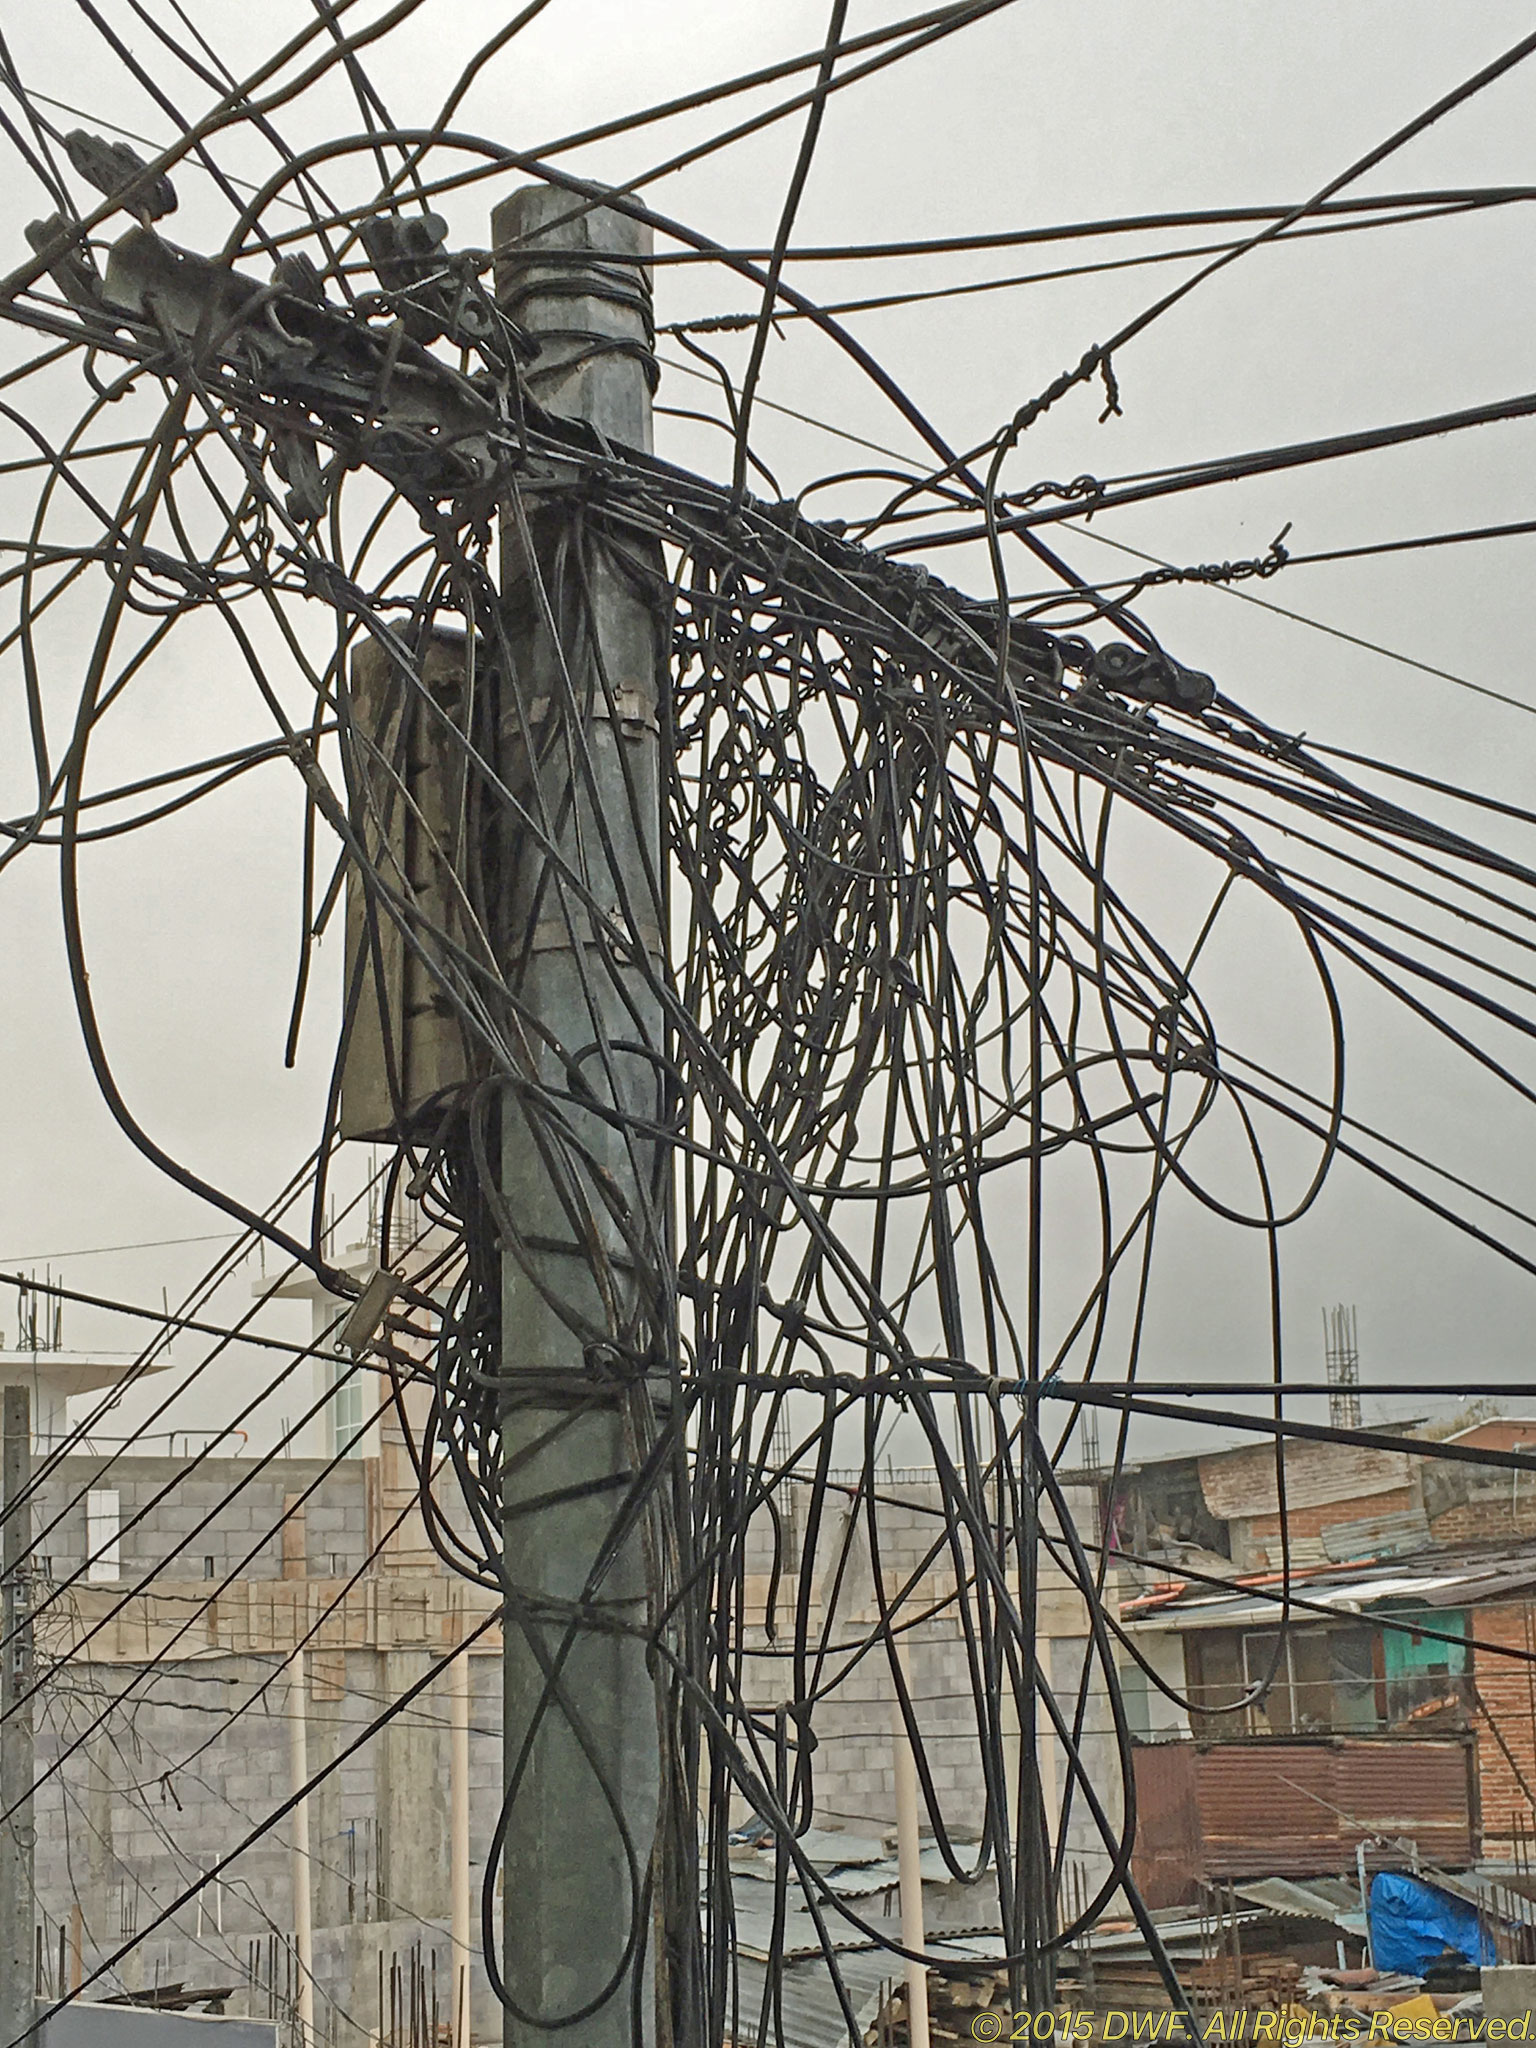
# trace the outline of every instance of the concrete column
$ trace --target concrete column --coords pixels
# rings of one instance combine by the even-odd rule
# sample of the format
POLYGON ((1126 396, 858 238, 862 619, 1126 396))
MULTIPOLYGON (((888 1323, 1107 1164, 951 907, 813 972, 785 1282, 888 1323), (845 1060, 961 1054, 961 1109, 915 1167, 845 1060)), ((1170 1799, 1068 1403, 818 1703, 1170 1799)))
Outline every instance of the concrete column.
POLYGON ((95 1734, 87 1743, 87 1838, 85 1860, 85 1898, 79 1909, 82 1922, 88 1927, 92 1943, 101 1946, 109 1930, 117 1865, 115 1849, 115 1806, 113 1794, 112 1751, 106 1732, 95 1734))
MULTIPOLYGON (((298 2048, 315 2048, 313 1912, 309 1798, 301 1796, 289 1815, 292 1874, 294 1936, 298 1971, 297 2014, 298 2048)), ((303 1793, 308 1784, 307 1723, 308 1701, 304 1651, 297 1650, 289 1666, 287 1706, 291 1792, 303 1793)))
MULTIPOLYGON (((442 1703, 435 1687, 423 1693, 389 1723, 378 1738, 377 1797, 378 1860, 381 1918, 439 1920, 449 1912, 449 1763, 444 1731, 439 1724, 442 1703)), ((421 1677, 429 1660, 427 1651, 389 1651, 382 1658, 385 1697, 396 1698, 421 1677)))
POLYGON ((471 1903, 469 1748, 470 1657, 463 1648, 449 1667, 450 1701, 450 1807, 452 2026, 453 2048, 470 2048, 470 1969, 473 1957, 471 1903))
POLYGON ((0 2048, 35 2038, 34 1831, 32 1788, 35 1779, 32 1634, 30 1618, 31 1468, 31 1416, 29 1388, 12 1385, 0 1394, 0 1661, 0 1812, 11 1816, 0 1823, 0 2048))
MULTIPOLYGON (((893 1767, 896 1814, 901 1935, 903 1949, 925 1952, 926 1939, 922 1893, 919 1794, 916 1763, 899 1695, 892 1695, 893 1767)), ((908 1959, 905 1966, 908 2036, 910 2048, 929 2048, 930 2038, 926 1964, 908 1959)), ((905 1639, 897 1637, 894 1649, 903 1681, 911 1697, 910 1672, 905 1639)))
MULTIPOLYGON (((342 1926, 351 1918, 364 1919, 367 1910, 360 1897, 348 1911, 347 1845, 342 1832, 342 1774, 332 1773, 309 1798, 315 1924, 322 1929, 342 1926)), ((343 1740, 342 1700, 322 1661, 324 1652, 310 1659, 306 1737, 310 1774, 316 1775, 333 1761, 343 1740)), ((358 1890, 363 1886, 364 1873, 358 1870, 358 1890)))
MULTIPOLYGON (((664 657, 644 550, 619 550, 577 498, 545 492, 503 512, 503 611, 515 672, 502 682, 503 777, 537 822, 512 831, 506 859, 506 975, 518 1003, 527 1086, 502 1094, 503 1201, 520 1241, 504 1256, 502 1293, 506 1759, 517 1778, 506 1837, 504 1974, 514 2009, 506 2016, 506 2048, 633 2048, 655 2036, 653 1914, 645 1899, 656 1842, 660 1770, 657 1699, 644 1654, 648 1580, 643 1526, 614 1539, 629 1480, 655 1422, 652 1389, 633 1372, 656 1327, 645 1279, 670 1259, 657 1145, 625 1137, 624 1119, 659 1120, 662 1017, 642 967, 662 953, 658 700, 664 657)), ((539 188, 517 193, 494 213, 497 296, 513 319, 543 339, 529 385, 546 409, 635 448, 650 446, 649 321, 648 233, 613 211, 580 212, 565 193, 539 188)))
POLYGON ((1504 2021, 1536 2017, 1536 1965, 1512 1965, 1484 1968, 1480 1971, 1484 2018, 1504 2021))

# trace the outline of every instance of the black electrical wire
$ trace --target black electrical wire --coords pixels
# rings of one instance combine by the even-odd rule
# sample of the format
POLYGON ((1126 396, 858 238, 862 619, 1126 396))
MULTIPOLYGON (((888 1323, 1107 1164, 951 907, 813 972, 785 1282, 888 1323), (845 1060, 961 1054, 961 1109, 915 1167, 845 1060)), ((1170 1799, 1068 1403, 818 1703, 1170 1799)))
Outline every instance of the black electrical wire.
MULTIPOLYGON (((736 2032, 730 1825, 745 1802, 773 1837, 775 1924, 802 1901, 852 2027, 835 1951, 840 1923, 905 1953, 829 1887, 800 1843, 821 1812, 841 1686, 873 1676, 898 1702, 938 1854, 957 1883, 993 1882, 1013 2003, 1048 2003, 1055 1958, 1121 1885, 1172 1998, 1184 1998, 1131 1878, 1136 1792, 1104 1557, 1076 1526, 1060 1469, 1084 1414, 1117 1411, 1111 1490, 1149 1419, 1249 1431, 1271 1449, 1283 1505, 1286 1440, 1403 1441, 1294 1420, 1278 1309, 1284 1236, 1345 1161, 1526 1269, 1525 1211, 1346 1109, 1346 1027, 1363 980, 1443 1059, 1507 1101, 1526 1100, 1536 871, 1524 812, 1277 731, 1241 710, 1241 677, 1202 678, 1131 608, 1163 583, 1089 584, 1031 531, 1099 509, 1520 416, 1528 399, 1151 474, 1004 490, 1001 464, 1048 403, 1097 375, 1114 403, 1112 354, 1223 264, 1264 242, 1512 204, 1523 187, 1336 201, 1337 189, 1521 59, 1521 43, 1298 207, 1220 209, 989 236, 795 250, 794 206, 832 96, 991 16, 981 0, 845 39, 838 11, 823 49, 526 151, 451 129, 459 103, 538 11, 537 0, 471 54, 435 124, 398 124, 364 60, 415 1, 344 34, 347 0, 245 79, 134 0, 157 56, 134 55, 87 4, 117 61, 185 131, 147 175, 203 159, 223 234, 197 318, 165 297, 109 308, 89 279, 121 220, 97 206, 0 290, 0 311, 50 337, 6 418, 32 437, 4 480, 25 502, 0 638, 30 729, 37 803, 7 828, 7 860, 58 839, 71 976, 97 1081, 134 1144, 188 1183, 129 1108, 92 994, 80 886, 95 841, 157 830, 249 767, 291 761, 304 801, 295 847, 300 947, 285 1052, 294 1057, 316 937, 347 886, 340 1054, 325 1098, 307 1241, 276 1214, 239 1220, 334 1284, 323 1223, 350 1046, 376 1044, 392 1141, 378 1252, 411 1310, 380 1346, 428 1537, 445 1565, 491 1591, 532 1675, 484 1891, 488 1960, 508 2007, 547 2031, 597 2010, 642 1958, 665 1984, 676 2039, 736 2032), (745 385, 714 363, 738 459, 725 484, 583 432, 545 408, 546 377, 477 251, 435 240, 431 203, 514 170, 674 240, 631 274, 598 249, 603 292, 635 322, 638 370, 654 372, 650 273, 706 261, 762 294, 745 385), (1209 223, 1255 223, 967 458, 787 268, 797 261, 899 257, 1209 223), (547 1731, 588 1759, 624 1921, 572 2010, 541 2007, 494 1956, 497 1861, 547 1731), (549 159, 811 69, 816 82, 655 165, 660 178, 807 110, 807 135, 768 251, 732 248, 549 159), (772 319, 783 310, 820 331, 918 433, 935 473, 786 477, 788 502, 745 489, 772 319), (1261 1250, 1266 1415, 1242 1419, 1150 1376, 1148 1318, 1169 1235, 1196 1205, 1261 1250), (222 638, 268 736, 95 789, 85 771, 112 708, 191 634, 222 638), (649 1660, 661 1729, 658 1845, 638 1834, 607 1776, 576 1651, 634 1545, 646 1559, 643 1611, 617 1623, 649 1660), (504 1545, 512 1491, 568 1429, 599 1415, 624 1442, 586 1582, 550 1604, 504 1545), (1210 940, 1250 916, 1288 935, 1295 1011, 1314 1006, 1320 1073, 1234 1041, 1210 940), (635 716, 598 624, 616 588, 658 621, 661 839, 630 748, 606 776, 601 751, 635 716), (901 1651, 942 1615, 973 1707, 978 1794, 948 1795, 901 1651), (902 1415, 930 1458, 933 1526, 915 1559, 892 1547, 879 1461, 902 1415), (505 1368, 505 1298, 558 1322, 581 1366, 535 1399, 505 1368), (1172 939, 1140 895, 1147 837, 1198 867, 1194 943, 1172 939), (1087 1653, 1070 1681, 1042 1668, 1036 1641, 1047 1566, 1086 1603, 1087 1653), (386 986, 399 958, 453 1055, 424 1103, 386 986), (991 587, 976 597, 899 558, 972 537, 987 543, 991 587), (81 688, 50 668, 46 635, 65 599, 98 628, 81 688), (570 954, 571 1015, 558 1027, 530 991, 528 961, 557 938, 570 954), (492 520, 524 569, 514 595, 550 650, 547 686, 532 687, 492 520), (1060 1187, 1085 1206, 1081 1270, 1054 1270, 1050 1220, 1060 1187), (249 134, 279 158, 251 190, 220 161, 224 140, 249 134), (499 1166, 514 1128, 551 1193, 542 1212, 499 1166), (1003 542, 1016 535, 1061 592, 1014 592, 1003 542), (356 102, 356 134, 304 125, 334 82, 356 102), (1084 1900, 1065 1910, 1062 1873, 1087 1842, 1096 1863, 1084 1900), (379 229, 410 221, 429 254, 392 264, 379 229), (805 516, 818 486, 860 506, 856 524, 805 516), (155 70, 170 58, 211 102, 185 109, 155 70), (79 369, 78 424, 43 435, 60 391, 79 369), (550 1215, 575 1248, 568 1289, 547 1254, 550 1215), (1470 798, 1467 830, 1408 806, 1470 798), (1049 1812, 1035 1732, 1064 1768, 1049 1812), (461 668, 445 689, 427 656, 448 644, 461 668), (450 1249, 412 1260, 424 1222, 450 1249)), ((1283 1513, 1273 1678, 1299 1595, 1283 1513)), ((10 143, 46 179, 51 132, 39 116, 10 143)), ((1416 1443, 1426 1456, 1527 1467, 1522 1455, 1416 1443)), ((1335 552, 1505 539, 1525 524, 1335 552)), ((154 1322, 238 1338, 193 1307, 154 1322)), ((1220 583, 1288 565, 1282 542, 1220 583)), ((782 2019, 781 1983, 769 1981, 759 2030, 782 2019)))

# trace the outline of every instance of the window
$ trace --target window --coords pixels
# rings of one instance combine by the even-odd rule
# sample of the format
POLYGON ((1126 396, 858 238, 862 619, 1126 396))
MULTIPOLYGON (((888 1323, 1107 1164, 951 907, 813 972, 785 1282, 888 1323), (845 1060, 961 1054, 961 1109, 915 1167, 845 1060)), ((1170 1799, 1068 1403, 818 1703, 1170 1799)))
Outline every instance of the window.
POLYGON ((333 1457, 361 1457, 363 1453, 363 1376, 352 1360, 333 1360, 330 1367, 332 1390, 329 1408, 331 1431, 331 1453, 333 1457))
POLYGON ((1282 1633, 1274 1628, 1245 1631, 1223 1631, 1186 1639, 1186 1658, 1198 1731, 1208 1737, 1249 1733, 1288 1736, 1313 1732, 1371 1731, 1382 1724, 1373 1630, 1362 1624, 1337 1626, 1296 1626, 1282 1633), (1232 1706, 1268 1678, 1265 1695, 1241 1714, 1211 1715, 1212 1708, 1232 1706))
POLYGON ((87 1576, 90 1583, 116 1581, 120 1576, 120 1495, 117 1489, 93 1489, 88 1491, 86 1518, 87 1576))
POLYGON ((1465 1638, 1468 1632, 1466 1612, 1452 1609, 1402 1608, 1388 1611, 1393 1622, 1409 1624, 1409 1628, 1397 1627, 1382 1630, 1388 1718, 1394 1725, 1432 1712, 1449 1701, 1459 1700, 1465 1688, 1469 1654, 1465 1640, 1445 1641, 1445 1636, 1465 1638))
POLYGON ((1241 1638, 1231 1631, 1191 1632, 1184 1637, 1188 1693, 1196 1712, 1192 1719, 1197 1733, 1216 1738, 1246 1732, 1244 1716, 1213 1711, 1236 1706, 1244 1691, 1241 1661, 1241 1638))
MULTIPOLYGON (((1371 1630, 1355 1627, 1304 1627, 1287 1630, 1268 1692, 1250 1711, 1255 1731, 1279 1734, 1370 1729, 1379 1724, 1371 1630)), ((1245 1681, 1250 1686, 1261 1682, 1276 1657, 1279 1630, 1246 1632, 1243 1638, 1245 1681)))
POLYGON ((1132 1660, 1119 1667, 1119 1679, 1127 1726, 1132 1736, 1143 1741, 1150 1741, 1152 1733, 1151 1711, 1148 1678, 1141 1666, 1132 1660))
POLYGON ((1366 1627, 1344 1627, 1328 1632, 1333 1684, 1333 1728, 1348 1731, 1372 1730, 1381 1724, 1381 1697, 1378 1685, 1376 1632, 1366 1627))

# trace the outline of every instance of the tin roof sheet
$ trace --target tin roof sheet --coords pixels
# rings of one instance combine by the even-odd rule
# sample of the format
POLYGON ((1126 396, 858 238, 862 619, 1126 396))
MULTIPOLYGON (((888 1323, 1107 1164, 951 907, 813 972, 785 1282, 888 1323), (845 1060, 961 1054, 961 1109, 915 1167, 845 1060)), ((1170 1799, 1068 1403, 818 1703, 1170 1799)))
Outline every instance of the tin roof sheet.
POLYGON ((1485 1914, 1514 1925, 1536 1926, 1536 1904, 1490 1873, 1475 1869, 1455 1874, 1425 1869, 1416 1873, 1425 1883, 1473 1905, 1485 1914))
POLYGON ((785 1912, 776 1940, 772 1907, 738 1904, 735 1916, 735 1944, 738 1955, 764 1961, 777 1952, 786 1963, 824 1956, 829 1946, 836 1955, 880 1948, 880 1936, 891 1942, 900 1939, 899 1920, 885 1915, 860 1915, 875 1932, 871 1934, 854 1925, 835 1909, 822 1911, 825 1943, 812 1915, 801 1908, 785 1912))
POLYGON ((1239 1897, 1284 1917, 1328 1920, 1354 1935, 1362 1935, 1367 1923, 1357 1889, 1343 1880, 1319 1879, 1304 1881, 1279 1876, 1237 1883, 1234 1887, 1239 1897))
MULTIPOLYGON (((1343 1563, 1292 1578, 1292 1592, 1309 1604, 1295 1613, 1303 1624, 1313 1609, 1349 1612, 1383 1601, 1408 1598, 1430 1606, 1456 1606, 1509 1597, 1536 1585, 1536 1546, 1504 1547, 1458 1553, 1440 1550, 1352 1565, 1343 1563)), ((1227 1627, 1273 1620, 1280 1606, 1281 1575, 1269 1572, 1223 1590, 1192 1581, 1162 1584, 1122 1604, 1122 1618, 1133 1629, 1227 1627)))
POLYGON ((862 2048, 863 2034, 878 2013, 887 1989, 902 1973, 903 1965, 884 1950, 840 1955, 837 1959, 838 1974, 854 2018, 855 2030, 851 2031, 831 1973, 823 1957, 777 1966, 776 1996, 768 1996, 766 2024, 763 2010, 771 1965, 760 1959, 742 1955, 738 1962, 735 2025, 728 2009, 726 2017, 726 2042, 760 2044, 760 2048, 839 2048, 845 2043, 862 2048))
POLYGON ((1357 1518, 1327 1525, 1321 1530, 1321 1544, 1328 1558, 1336 1563, 1392 1557, 1424 1550, 1432 1545, 1432 1537, 1427 1513, 1421 1505, 1381 1515, 1357 1518))

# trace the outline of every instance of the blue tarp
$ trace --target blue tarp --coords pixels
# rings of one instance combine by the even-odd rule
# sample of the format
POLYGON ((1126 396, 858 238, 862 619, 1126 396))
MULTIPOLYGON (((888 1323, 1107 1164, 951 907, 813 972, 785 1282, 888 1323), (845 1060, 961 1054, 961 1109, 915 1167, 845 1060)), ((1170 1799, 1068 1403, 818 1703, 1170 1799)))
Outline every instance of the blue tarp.
POLYGON ((1496 1959, 1493 1943, 1473 1906, 1439 1891, 1421 1879, 1404 1874, 1381 1871, 1371 1880, 1368 1909, 1372 1959, 1376 1968, 1422 1976, 1425 1966, 1449 1948, 1473 1965, 1492 1964, 1496 1959))

